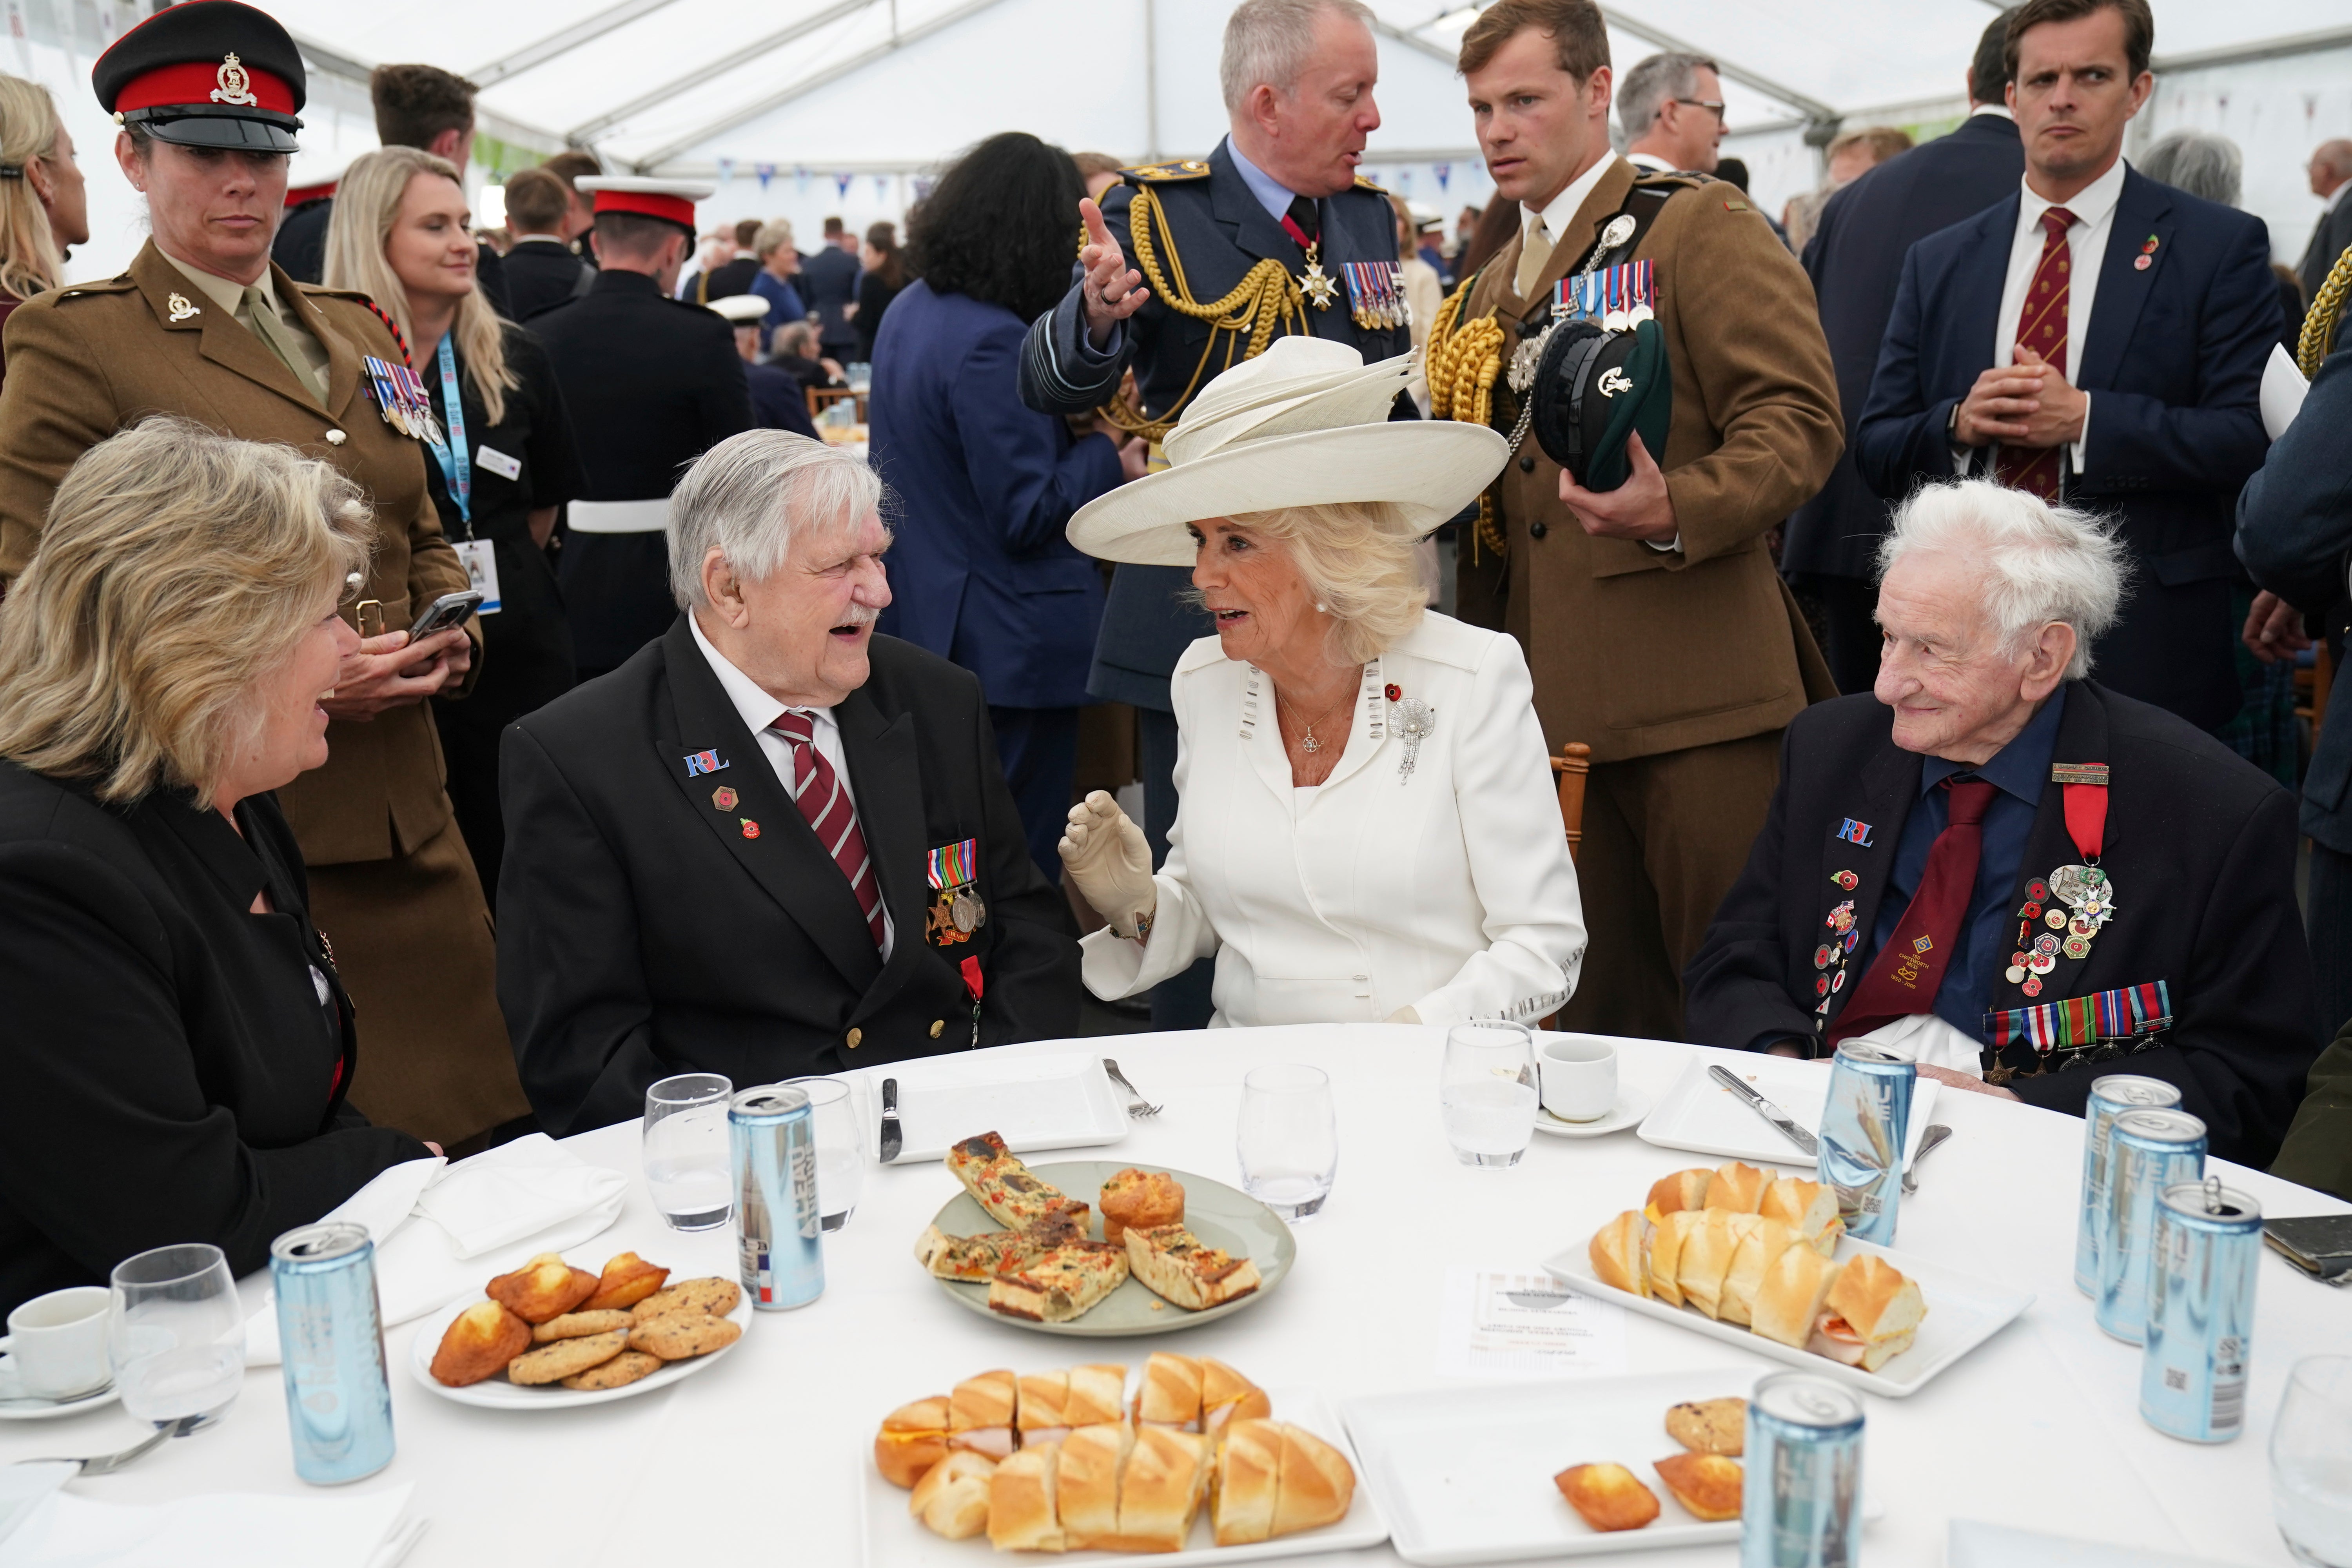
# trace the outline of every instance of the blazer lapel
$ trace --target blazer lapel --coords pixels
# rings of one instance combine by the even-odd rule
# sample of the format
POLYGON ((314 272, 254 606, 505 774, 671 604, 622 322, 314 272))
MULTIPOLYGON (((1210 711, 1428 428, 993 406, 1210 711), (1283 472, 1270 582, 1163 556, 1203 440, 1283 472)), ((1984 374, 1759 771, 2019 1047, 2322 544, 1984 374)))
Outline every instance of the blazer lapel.
POLYGON ((277 395, 291 399, 314 416, 324 411, 286 366, 257 336, 194 285, 149 240, 134 260, 130 273, 166 331, 195 331, 201 335, 200 351, 206 358, 277 395))
POLYGON ((1334 787, 1370 763, 1383 748, 1387 736, 1387 705, 1383 690, 1385 679, 1381 659, 1372 658, 1363 667, 1357 700, 1351 717, 1347 747, 1324 782, 1324 788, 1334 787))
POLYGON ((2152 287, 2168 256, 2176 227, 2165 186, 2127 169, 2100 268, 2092 320, 2079 365, 2070 378, 2077 387, 2095 389, 2112 388, 2152 287), (2137 265, 2145 254, 2148 266, 2137 265), (2143 249, 2154 239, 2154 250, 2143 249))
POLYGON ((1255 258, 1274 258, 1290 268, 1304 267, 1303 252, 1276 218, 1268 214, 1233 161, 1228 142, 1222 141, 1211 155, 1210 195, 1213 216, 1225 227, 1242 251, 1255 258))
POLYGON ((853 1022, 871 1016, 897 993, 922 960, 928 913, 928 886, 917 881, 917 868, 924 864, 928 846, 919 758, 911 713, 888 721, 863 689, 852 692, 835 710, 858 820, 894 931, 893 952, 853 1012, 853 1022))
MULTIPOLYGON (((273 263, 273 273, 281 301, 291 302, 301 312, 304 321, 329 353, 327 407, 341 422, 351 423, 352 404, 360 392, 362 377, 361 348, 333 330, 325 309, 310 292, 273 263)), ((372 402, 367 411, 374 414, 372 402)))
POLYGON ((1964 335, 1951 358, 1951 383, 1932 390, 1933 396, 1964 394, 1980 371, 1990 367, 1999 344, 2015 333, 2018 322, 1999 321, 2010 253, 2012 247, 2021 201, 2013 194, 1976 219, 1975 260, 1956 265, 1951 273, 1954 281, 1948 331, 1964 335))
POLYGON ((1863 978, 1863 951, 1874 929, 1887 887, 1897 842, 1918 795, 1923 758, 1894 745, 1890 739, 1862 772, 1860 795, 1852 812, 1824 825, 1816 899, 1822 912, 1811 957, 1815 973, 1814 1000, 1816 1017, 1825 1025, 1838 1016, 1863 978))

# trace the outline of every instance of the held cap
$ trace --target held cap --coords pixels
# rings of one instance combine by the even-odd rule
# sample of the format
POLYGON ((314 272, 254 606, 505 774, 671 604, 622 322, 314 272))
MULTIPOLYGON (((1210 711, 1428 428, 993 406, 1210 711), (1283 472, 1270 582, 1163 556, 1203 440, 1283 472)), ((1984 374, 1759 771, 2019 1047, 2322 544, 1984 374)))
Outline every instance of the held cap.
POLYGON ((1587 489, 1603 493, 1620 488, 1632 472, 1625 449, 1629 437, 1636 433, 1662 468, 1672 412, 1672 380, 1662 327, 1653 318, 1619 331, 1606 331, 1588 319, 1562 322, 1549 333, 1529 394, 1532 403, 1531 429, 1542 450, 1587 489))

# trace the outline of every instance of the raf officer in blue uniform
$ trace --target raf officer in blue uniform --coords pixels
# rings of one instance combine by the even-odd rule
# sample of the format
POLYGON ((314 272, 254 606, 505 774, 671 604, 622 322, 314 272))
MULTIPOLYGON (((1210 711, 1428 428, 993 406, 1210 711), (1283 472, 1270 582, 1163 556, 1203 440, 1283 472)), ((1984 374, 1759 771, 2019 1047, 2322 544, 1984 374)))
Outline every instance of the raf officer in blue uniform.
MULTIPOLYGON (((1029 329, 1021 372, 1023 400, 1038 411, 1076 416, 1097 411, 1157 446, 1192 395, 1227 365, 1258 353, 1277 334, 1309 333, 1354 346, 1368 363, 1411 352, 1390 199, 1355 172, 1369 134, 1381 123, 1373 98, 1379 66, 1369 8, 1356 0, 1243 0, 1226 23, 1220 71, 1231 131, 1208 158, 1126 170, 1100 204, 1081 202, 1087 237, 1069 293, 1029 329), (1132 402, 1119 395, 1128 371, 1136 378, 1132 402)), ((1181 568, 1119 565, 1111 586, 1087 689, 1092 696, 1137 707, 1143 742, 1147 831, 1156 860, 1164 858, 1177 803, 1171 776, 1177 743, 1169 679, 1185 647, 1213 631, 1207 616, 1182 601, 1191 575, 1181 568)), ((1202 1027, 1210 1014, 1205 966, 1154 993, 1153 1023, 1159 1028, 1202 1027)))

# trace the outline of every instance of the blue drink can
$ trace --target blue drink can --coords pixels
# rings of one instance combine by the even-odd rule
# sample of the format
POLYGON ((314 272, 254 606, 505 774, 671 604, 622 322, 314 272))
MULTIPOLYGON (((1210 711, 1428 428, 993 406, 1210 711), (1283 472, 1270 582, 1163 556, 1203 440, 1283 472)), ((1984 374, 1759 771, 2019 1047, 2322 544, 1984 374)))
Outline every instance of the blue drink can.
POLYGON ((1740 1568, 1849 1568, 1860 1561, 1864 1413, 1860 1396, 1842 1385, 1809 1373, 1783 1373, 1762 1378, 1753 1391, 1746 1420, 1740 1568))
POLYGON ((282 1374, 296 1472, 306 1482, 329 1486, 363 1479, 383 1469, 394 1457, 395 1446, 372 1241, 365 1227, 352 1223, 312 1225, 282 1234, 271 1246, 271 1274, 282 1355, 282 1374))
POLYGON ((2224 1187, 2217 1176, 2168 1187, 2158 1198, 2147 1297, 2140 1411, 2158 1430, 2191 1442, 2218 1443, 2232 1440, 2242 1432, 2259 1258, 2263 1247, 2262 1215, 2257 1199, 2224 1187))
POLYGON ((793 1309, 818 1299, 824 1288, 813 1111, 806 1090, 785 1085, 768 1085, 740 1090, 730 1102, 729 1118, 740 1283, 758 1310, 793 1309))
POLYGON ((2112 1158, 2110 1136, 2115 1117, 2129 1110, 2178 1108, 2182 1095, 2177 1087, 2164 1080, 2139 1075, 2115 1074, 2094 1079, 2085 1110, 2086 1126, 2077 1247, 2074 1274, 2076 1289, 2094 1298, 2097 1292, 2099 1241, 2104 1229, 2112 1158))
POLYGON ((1819 1137, 1818 1180, 1834 1189, 1847 1235, 1884 1246, 1893 1242, 1896 1227, 1901 1171, 1916 1069, 1912 1061, 1886 1051, 1850 1040, 1837 1047, 1819 1137))
POLYGON ((2110 1131, 2110 1182, 2099 1247, 2099 1271, 2095 1319, 2100 1330, 2135 1346, 2143 1342, 2158 1196, 2174 1185, 2201 1180, 2207 1144, 2207 1128, 2198 1117, 2175 1110, 2128 1110, 2117 1116, 2110 1131))

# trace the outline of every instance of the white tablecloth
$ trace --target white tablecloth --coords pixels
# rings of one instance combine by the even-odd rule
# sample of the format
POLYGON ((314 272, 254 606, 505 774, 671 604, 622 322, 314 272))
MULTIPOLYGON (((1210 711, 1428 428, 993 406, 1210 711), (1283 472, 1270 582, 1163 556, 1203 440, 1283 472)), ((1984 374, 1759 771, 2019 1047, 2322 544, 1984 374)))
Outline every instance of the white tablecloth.
MULTIPOLYGON (((1632 1131, 1585 1142, 1539 1137, 1517 1169, 1481 1171, 1455 1163, 1440 1127, 1435 1085, 1443 1033, 1379 1026, 1221 1031, 1011 1047, 1023 1052, 1107 1048, 1165 1112, 1098 1153, 1237 1182, 1233 1141, 1242 1074, 1264 1061, 1312 1061, 1333 1076, 1342 1144, 1338 1183, 1323 1215, 1299 1228, 1296 1271, 1259 1306, 1191 1333, 1118 1343, 1049 1338, 988 1322, 946 1301, 910 1257, 914 1238, 957 1186, 938 1164, 871 1170, 855 1219, 826 1242, 827 1291, 810 1308, 761 1317, 723 1366, 638 1399, 540 1416, 454 1405, 415 1384, 407 1366, 415 1324, 389 1335, 399 1457, 362 1489, 414 1482, 415 1510, 434 1521, 413 1565, 563 1560, 568 1567, 763 1559, 831 1568, 860 1562, 857 1487, 881 1414, 991 1366, 1044 1369, 1087 1358, 1139 1361, 1155 1347, 1221 1356, 1268 1385, 1315 1384, 1331 1396, 1437 1386, 1436 1335, 1445 1266, 1534 1265, 1639 1199, 1658 1174, 1709 1160, 1642 1143, 1632 1131), (1426 1261, 1375 1276, 1372 1259, 1426 1261)), ((2264 1449, 2294 1358, 2352 1346, 2352 1294, 2314 1284, 2266 1252, 2261 1268, 2247 1434, 2211 1448, 2161 1436, 2137 1414, 2140 1352, 2102 1336, 2072 1281, 2082 1122, 1982 1095, 1945 1093, 1937 1110, 1957 1136, 1921 1167, 1922 1191, 1904 1201, 1898 1246, 2036 1292, 2027 1315, 1908 1401, 1868 1400, 1867 1474, 1887 1513, 1865 1539, 1874 1563, 1937 1564, 1949 1519, 1972 1518, 2249 1565, 2290 1563, 2272 1521, 2264 1449)), ((226 1423, 75 1489, 91 1500, 154 1503, 212 1490, 308 1491, 293 1475, 278 1372, 257 1369, 226 1423)), ((728 1232, 691 1238, 665 1232, 646 1198, 634 1123, 583 1135, 566 1146, 631 1177, 627 1208, 614 1229, 572 1251, 588 1268, 627 1247, 689 1274, 730 1270, 728 1232)), ((0 1425, 0 1459, 110 1451, 138 1435, 119 1408, 60 1421, 0 1425)), ((1626 1325, 1632 1372, 1720 1365, 1752 1357, 1636 1315, 1626 1325)), ((2278 1215, 2344 1212, 2340 1201, 2227 1165, 2221 1172, 2278 1215)), ((1625 1079, 1663 1091, 1692 1047, 1627 1041, 1625 1079)), ((1733 1548, 1641 1554, 1655 1567, 1735 1562, 1733 1548)), ((1316 1562, 1395 1563, 1387 1547, 1316 1562)))

